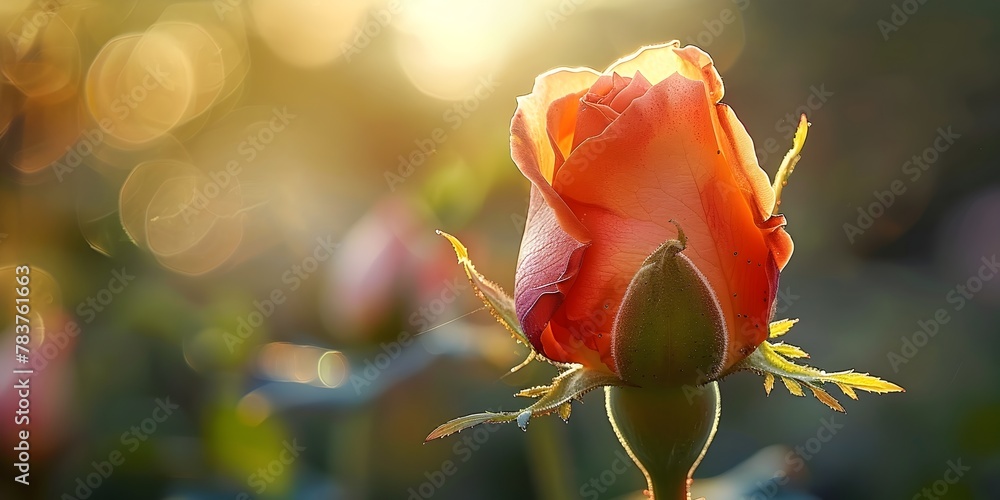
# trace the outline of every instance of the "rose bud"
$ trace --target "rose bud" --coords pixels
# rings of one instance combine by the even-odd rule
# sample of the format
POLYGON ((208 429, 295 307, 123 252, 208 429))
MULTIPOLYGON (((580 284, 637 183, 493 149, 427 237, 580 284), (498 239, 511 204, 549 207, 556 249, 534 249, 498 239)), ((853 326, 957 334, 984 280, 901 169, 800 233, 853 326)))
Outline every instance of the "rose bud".
POLYGON ((630 383, 641 384, 655 380, 685 383, 712 380, 750 354, 767 337, 780 271, 793 252, 783 216, 774 214, 775 192, 766 173, 758 165, 750 137, 729 106, 720 103, 724 85, 709 56, 698 48, 674 42, 644 49, 621 60, 602 73, 585 68, 555 70, 537 77, 532 94, 521 97, 511 127, 512 158, 531 183, 530 205, 516 270, 514 297, 517 316, 534 349, 553 361, 579 363, 591 368, 606 367, 630 383), (679 232, 672 220, 688 233, 686 247, 673 246, 669 266, 644 267, 644 261, 679 232), (697 326, 680 317, 704 318, 697 326))
POLYGON ((732 110, 719 102, 723 95, 722 81, 707 53, 675 42, 643 48, 600 73, 587 68, 553 70, 538 77, 531 94, 521 97, 511 125, 511 151, 514 162, 531 183, 528 214, 516 270, 514 298, 477 271, 464 244, 445 232, 478 297, 517 341, 531 346, 527 359, 512 372, 534 360, 551 362, 561 370, 550 384, 525 389, 515 394, 535 400, 521 411, 485 412, 460 417, 434 428, 426 440, 441 438, 483 423, 515 422, 524 430, 533 416, 556 414, 568 421, 574 400, 599 387, 605 387, 606 407, 615 433, 646 479, 649 498, 690 498, 691 479, 715 433, 721 408, 717 379, 737 369, 762 374, 768 394, 778 378, 793 395, 804 396, 803 385, 819 400, 837 412, 845 409, 820 385, 833 384, 853 400, 857 390, 879 393, 904 391, 895 384, 852 370, 829 372, 790 361, 809 356, 797 346, 768 340, 784 336, 798 320, 772 320, 779 274, 793 252, 783 216, 776 214, 781 190, 800 157, 809 124, 802 115, 790 152, 783 159, 772 184, 755 159, 752 141, 732 110))

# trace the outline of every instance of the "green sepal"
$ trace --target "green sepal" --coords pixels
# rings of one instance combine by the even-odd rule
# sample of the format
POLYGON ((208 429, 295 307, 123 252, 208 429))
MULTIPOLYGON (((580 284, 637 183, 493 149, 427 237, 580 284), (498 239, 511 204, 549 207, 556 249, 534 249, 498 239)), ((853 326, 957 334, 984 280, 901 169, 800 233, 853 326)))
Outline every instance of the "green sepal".
POLYGON ((716 378, 722 369, 726 353, 727 328, 720 304, 710 283, 690 259, 681 253, 686 248, 686 237, 680 226, 671 220, 678 228, 678 239, 665 241, 646 259, 632 278, 626 290, 612 328, 612 354, 616 370, 624 380, 641 387, 661 387, 691 385, 700 385, 716 378))

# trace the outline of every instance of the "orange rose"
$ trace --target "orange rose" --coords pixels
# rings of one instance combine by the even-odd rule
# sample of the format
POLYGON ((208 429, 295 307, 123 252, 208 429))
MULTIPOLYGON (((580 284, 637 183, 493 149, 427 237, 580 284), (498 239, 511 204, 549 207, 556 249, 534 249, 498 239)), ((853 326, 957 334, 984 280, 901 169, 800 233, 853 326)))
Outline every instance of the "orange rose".
POLYGON ((518 260, 513 298, 477 271, 461 241, 445 233, 476 292, 493 315, 520 342, 531 344, 531 353, 514 371, 536 359, 555 363, 561 371, 550 384, 522 390, 515 395, 535 399, 533 404, 518 411, 474 413, 435 427, 426 440, 437 439, 482 423, 515 422, 524 430, 532 417, 556 413, 568 421, 573 402, 597 387, 605 387, 606 409, 616 435, 646 478, 649 498, 691 498, 691 478, 715 433, 720 412, 718 377, 744 369, 762 375, 767 394, 779 378, 792 395, 804 396, 804 387, 832 410, 845 410, 821 385, 834 383, 848 398, 857 399, 857 390, 879 393, 904 391, 900 386, 854 370, 829 372, 791 362, 808 354, 793 345, 767 340, 785 336, 797 319, 772 320, 779 274, 791 255, 792 243, 784 229, 785 217, 775 214, 782 187, 798 161, 809 125, 802 115, 791 148, 778 170, 774 189, 757 163, 751 139, 730 108, 721 103, 723 84, 709 56, 698 48, 673 42, 641 49, 600 74, 590 69, 558 69, 537 77, 532 94, 520 98, 511 126, 512 159, 532 184, 527 222, 518 260))
POLYGON ((644 48, 612 65, 602 74, 588 68, 554 70, 537 77, 531 94, 521 97, 511 125, 511 156, 532 185, 529 210, 517 266, 514 295, 517 318, 535 350, 554 361, 579 363, 591 368, 607 368, 619 374, 612 347, 616 333, 613 328, 627 289, 646 259, 666 241, 678 236, 673 220, 689 237, 683 255, 700 274, 721 311, 724 350, 705 378, 714 378, 747 357, 768 337, 780 273, 793 251, 783 215, 773 215, 776 197, 768 177, 757 163, 751 138, 730 107, 721 103, 724 85, 710 57, 700 49, 675 42, 644 48))

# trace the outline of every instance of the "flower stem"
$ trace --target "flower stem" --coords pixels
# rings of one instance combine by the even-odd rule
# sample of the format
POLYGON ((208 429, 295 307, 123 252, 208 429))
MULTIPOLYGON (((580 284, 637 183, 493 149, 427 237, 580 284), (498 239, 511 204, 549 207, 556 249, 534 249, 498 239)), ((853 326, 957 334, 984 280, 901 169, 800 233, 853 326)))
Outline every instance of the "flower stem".
POLYGON ((685 386, 665 388, 606 387, 606 402, 609 419, 622 445, 646 477, 650 497, 655 500, 690 500, 691 477, 704 455, 716 431, 720 409, 718 383, 711 382, 702 386, 685 386))

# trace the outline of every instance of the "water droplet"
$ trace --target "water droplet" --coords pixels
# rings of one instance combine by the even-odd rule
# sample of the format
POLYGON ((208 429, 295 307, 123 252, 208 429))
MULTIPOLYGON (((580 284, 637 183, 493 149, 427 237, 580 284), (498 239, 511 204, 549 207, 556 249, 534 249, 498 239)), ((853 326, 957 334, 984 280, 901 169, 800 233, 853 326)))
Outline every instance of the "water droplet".
POLYGON ((522 431, 526 431, 526 428, 529 422, 531 415, 531 410, 526 410, 518 415, 517 420, 517 424, 521 429, 522 431))

